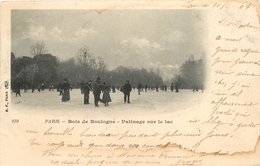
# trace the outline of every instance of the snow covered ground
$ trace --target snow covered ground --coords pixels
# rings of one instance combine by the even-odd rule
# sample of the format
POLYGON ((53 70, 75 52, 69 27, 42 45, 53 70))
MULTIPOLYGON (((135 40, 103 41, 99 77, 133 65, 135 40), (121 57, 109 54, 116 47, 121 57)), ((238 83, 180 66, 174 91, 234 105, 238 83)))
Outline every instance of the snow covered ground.
POLYGON ((50 115, 59 117, 62 116, 74 117, 79 117, 83 116, 96 118, 101 117, 110 118, 119 116, 120 117, 142 116, 151 115, 155 116, 160 115, 164 113, 169 113, 177 111, 186 109, 192 107, 201 103, 203 98, 205 98, 206 94, 205 91, 203 94, 201 91, 193 93, 192 90, 182 90, 178 93, 172 92, 168 90, 167 92, 161 91, 157 92, 153 91, 142 92, 140 96, 135 88, 131 93, 130 100, 132 104, 124 104, 124 95, 119 90, 114 93, 110 93, 112 100, 111 104, 109 102, 109 107, 105 107, 103 103, 99 103, 99 107, 95 107, 93 103, 94 101, 94 97, 92 93, 90 95, 90 103, 92 104, 86 105, 83 104, 83 95, 81 94, 79 89, 73 89, 70 93, 71 100, 68 102, 61 102, 61 97, 58 92, 54 91, 45 90, 40 92, 36 91, 33 93, 29 90, 25 93, 21 89, 21 97, 16 97, 14 92, 11 93, 11 107, 10 112, 18 112, 22 114, 34 115, 50 115))

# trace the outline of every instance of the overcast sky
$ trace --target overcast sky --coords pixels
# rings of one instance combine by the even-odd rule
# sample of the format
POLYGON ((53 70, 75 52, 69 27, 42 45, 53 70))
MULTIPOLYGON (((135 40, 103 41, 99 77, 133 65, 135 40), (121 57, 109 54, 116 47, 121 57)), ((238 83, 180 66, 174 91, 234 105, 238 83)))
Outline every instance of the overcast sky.
POLYGON ((78 51, 82 47, 87 46, 93 55, 102 57, 110 70, 114 69, 120 65, 128 67, 139 68, 159 68, 163 73, 163 78, 169 78, 178 71, 181 64, 192 54, 197 58, 201 57, 205 51, 202 43, 205 38, 206 33, 205 20, 203 20, 203 12, 196 10, 166 10, 106 10, 101 13, 96 11, 88 10, 12 10, 11 29, 12 51, 16 57, 23 56, 30 56, 30 47, 34 44, 38 42, 44 41, 49 54, 59 57, 59 60, 65 60, 76 56, 78 51))

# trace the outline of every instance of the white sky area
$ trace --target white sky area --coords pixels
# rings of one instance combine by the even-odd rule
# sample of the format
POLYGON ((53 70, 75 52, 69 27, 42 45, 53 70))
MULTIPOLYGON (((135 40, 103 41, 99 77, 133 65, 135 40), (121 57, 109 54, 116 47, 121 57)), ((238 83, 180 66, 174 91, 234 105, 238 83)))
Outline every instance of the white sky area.
POLYGON ((160 69, 164 80, 171 79, 178 71, 182 63, 186 61, 192 53, 196 59, 201 57, 205 52, 203 43, 206 37, 206 25, 203 16, 206 13, 196 10, 127 10, 106 10, 102 12, 91 10, 13 10, 11 21, 11 33, 12 51, 16 57, 25 56, 33 57, 30 53, 30 47, 37 42, 45 41, 47 51, 61 61, 76 56, 81 47, 87 46, 93 55, 102 57, 107 65, 109 70, 112 70, 119 66, 123 66, 135 68, 160 69))

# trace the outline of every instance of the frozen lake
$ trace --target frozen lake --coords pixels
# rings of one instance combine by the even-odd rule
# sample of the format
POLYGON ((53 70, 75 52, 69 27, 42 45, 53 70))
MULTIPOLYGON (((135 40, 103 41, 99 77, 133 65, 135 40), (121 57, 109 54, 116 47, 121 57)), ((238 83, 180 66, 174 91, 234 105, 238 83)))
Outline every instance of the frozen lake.
POLYGON ((144 116, 150 114, 154 116, 186 109, 192 107, 201 103, 206 93, 201 91, 195 92, 193 94, 192 90, 182 90, 178 93, 172 92, 169 90, 165 92, 163 91, 155 92, 157 91, 152 91, 142 92, 141 95, 138 95, 137 89, 132 91, 130 97, 131 104, 124 104, 124 95, 119 91, 110 94, 112 100, 113 101, 109 103, 109 107, 105 107, 103 103, 99 103, 99 107, 94 107, 94 97, 92 93, 90 93, 90 105, 83 105, 83 95, 81 94, 79 89, 73 89, 70 93, 70 98, 71 98, 69 102, 61 102, 61 97, 57 91, 53 91, 45 90, 40 92, 36 91, 32 94, 30 89, 25 94, 23 89, 21 92, 21 97, 16 97, 14 92, 11 93, 11 107, 10 111, 28 114, 40 114, 46 115, 50 114, 53 116, 76 116, 99 117, 107 117, 124 116, 130 117, 134 115, 144 116))

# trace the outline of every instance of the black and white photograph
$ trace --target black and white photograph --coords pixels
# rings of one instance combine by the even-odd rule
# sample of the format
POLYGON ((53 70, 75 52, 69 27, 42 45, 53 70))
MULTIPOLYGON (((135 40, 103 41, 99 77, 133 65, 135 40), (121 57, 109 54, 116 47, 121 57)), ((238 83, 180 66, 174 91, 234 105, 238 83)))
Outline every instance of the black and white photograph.
POLYGON ((206 75, 206 52, 204 43, 207 36, 207 30, 205 26, 205 11, 195 10, 180 10, 176 9, 166 10, 148 10, 113 9, 109 10, 12 10, 11 15, 11 69, 12 107, 17 110, 25 108, 30 109, 44 108, 50 110, 68 110, 72 111, 76 109, 91 115, 94 111, 100 114, 121 114, 119 110, 126 110, 125 114, 131 114, 132 110, 137 110, 142 112, 151 111, 156 114, 160 114, 162 110, 169 113, 194 105, 202 100, 205 87, 206 75), (110 107, 105 109, 102 107, 110 107))

